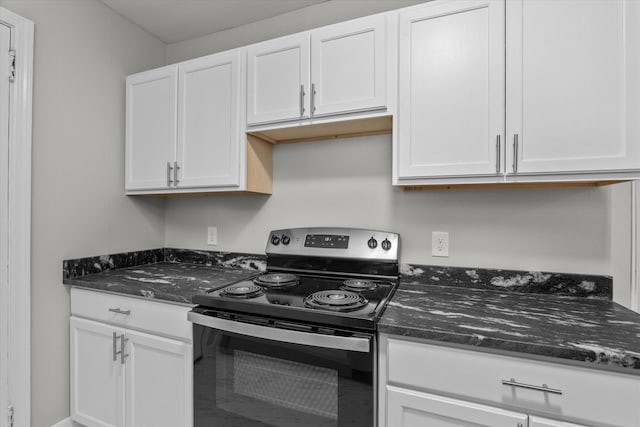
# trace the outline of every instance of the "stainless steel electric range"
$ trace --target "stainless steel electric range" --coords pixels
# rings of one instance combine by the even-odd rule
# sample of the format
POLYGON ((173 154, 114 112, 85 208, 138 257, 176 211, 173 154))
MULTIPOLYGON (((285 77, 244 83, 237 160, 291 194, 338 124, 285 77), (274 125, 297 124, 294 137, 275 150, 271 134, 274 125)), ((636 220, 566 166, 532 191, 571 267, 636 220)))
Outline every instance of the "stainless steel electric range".
POLYGON ((374 427, 376 422, 376 324, 398 284, 398 258, 399 236, 395 233, 351 228, 298 228, 272 231, 266 246, 267 272, 250 280, 241 281, 193 298, 197 305, 188 315, 194 327, 194 419, 196 427, 218 425, 230 427, 374 427))

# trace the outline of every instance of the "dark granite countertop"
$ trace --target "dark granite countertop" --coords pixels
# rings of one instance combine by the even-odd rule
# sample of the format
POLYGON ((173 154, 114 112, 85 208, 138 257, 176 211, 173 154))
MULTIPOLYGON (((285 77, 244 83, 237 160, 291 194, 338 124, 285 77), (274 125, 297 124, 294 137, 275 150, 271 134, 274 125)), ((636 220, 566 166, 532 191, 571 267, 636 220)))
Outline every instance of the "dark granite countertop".
POLYGON ((582 297, 516 292, 512 290, 478 289, 450 285, 446 280, 418 280, 409 277, 402 280, 399 287, 384 313, 378 325, 379 332, 472 347, 479 350, 516 352, 523 356, 550 357, 559 362, 566 362, 610 370, 621 371, 640 375, 640 315, 606 298, 582 297))
POLYGON ((73 277, 64 277, 63 284, 86 288, 173 302, 191 304, 192 297, 196 294, 212 289, 218 288, 233 282, 248 278, 257 275, 258 271, 246 269, 188 263, 172 262, 161 262, 157 263, 104 271, 99 273, 73 277))

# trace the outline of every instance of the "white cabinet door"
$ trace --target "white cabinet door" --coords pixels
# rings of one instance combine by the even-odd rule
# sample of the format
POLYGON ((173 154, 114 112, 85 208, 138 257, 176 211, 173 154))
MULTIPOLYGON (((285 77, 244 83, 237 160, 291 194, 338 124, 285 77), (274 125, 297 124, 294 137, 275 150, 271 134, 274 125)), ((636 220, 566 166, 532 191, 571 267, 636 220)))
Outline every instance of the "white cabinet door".
POLYGON ((126 82, 126 159, 125 186, 127 190, 146 189, 165 189, 169 187, 168 162, 173 162, 175 154, 177 111, 177 66, 174 65, 129 76, 126 82))
POLYGON ((515 151, 516 162, 509 162, 509 173, 513 170, 525 174, 640 169, 640 44, 640 2, 633 0, 594 0, 577 3, 572 0, 508 0, 507 6, 507 127, 509 158, 512 159, 515 151), (514 138, 518 139, 517 150, 514 146, 514 138))
POLYGON ((240 178, 240 126, 239 122, 240 76, 240 52, 235 52, 213 55, 179 64, 178 137, 176 159, 178 168, 176 187, 201 187, 238 186, 240 178))
POLYGON ((424 427, 428 426, 447 427, 526 427, 528 415, 487 406, 399 388, 387 385, 387 414, 386 427, 424 427))
POLYGON ((126 427, 165 427, 188 426, 193 425, 192 408, 192 345, 187 343, 134 331, 127 330, 126 363, 126 427))
POLYGON ((504 31, 504 2, 489 0, 466 0, 462 1, 435 1, 419 8, 413 8, 400 14, 399 67, 399 103, 397 145, 397 164, 399 178, 494 175, 497 181, 501 180, 504 169, 498 142, 504 131, 505 112, 504 77, 505 46, 504 31))
POLYGON ((124 370, 119 358, 114 352, 120 349, 120 338, 125 330, 100 323, 74 317, 70 318, 70 333, 71 347, 70 351, 71 411, 71 419, 88 427, 124 427, 124 383, 123 378, 124 370))
POLYGON ((249 125, 261 123, 292 120, 309 117, 309 84, 310 78, 309 33, 301 33, 249 46, 247 52, 247 121, 249 125))
POLYGON ((531 416, 529 419, 529 427, 589 427, 584 425, 552 420, 544 418, 531 416))
POLYGON ((385 18, 383 14, 325 27, 311 32, 311 93, 312 97, 311 114, 316 116, 384 108, 386 104, 386 55, 385 18))

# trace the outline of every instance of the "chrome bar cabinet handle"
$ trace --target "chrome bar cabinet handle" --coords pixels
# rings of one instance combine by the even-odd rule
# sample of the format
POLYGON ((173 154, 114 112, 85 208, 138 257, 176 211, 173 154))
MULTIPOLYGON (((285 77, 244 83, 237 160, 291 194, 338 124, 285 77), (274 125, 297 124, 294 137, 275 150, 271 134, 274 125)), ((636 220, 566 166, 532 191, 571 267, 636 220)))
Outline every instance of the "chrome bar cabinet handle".
POLYGON ((116 349, 117 347, 118 336, 116 332, 113 332, 113 342, 112 346, 113 352, 113 361, 115 362, 119 353, 116 349))
POLYGON ((519 138, 518 134, 514 134, 513 151, 513 172, 516 173, 518 172, 518 154, 519 142, 519 138))
POLYGON ((129 339, 125 338, 125 334, 122 334, 120 337, 121 348, 119 354, 120 354, 120 358, 121 364, 125 364, 125 358, 129 356, 129 354, 125 354, 125 347, 126 343, 129 339))
POLYGON ((316 109, 315 104, 315 98, 316 92, 315 85, 316 84, 312 83, 311 88, 311 113, 312 115, 315 114, 316 109))
POLYGON ((122 310, 119 308, 109 308, 108 311, 111 312, 118 314, 127 315, 127 316, 131 314, 131 310, 122 310))
POLYGON ((300 85, 299 101, 300 105, 300 116, 303 116, 305 112, 304 103, 304 98, 306 94, 305 93, 304 89, 304 85, 300 85))
POLYGON ((547 393, 562 395, 563 391, 562 390, 550 388, 546 383, 541 386, 534 385, 517 382, 513 377, 509 380, 502 380, 502 384, 508 386, 533 390, 539 391, 547 393))
POLYGON ((171 179, 171 174, 172 170, 171 163, 169 162, 167 162, 167 186, 170 187, 173 181, 171 179))
POLYGON ((178 186, 179 182, 180 182, 178 178, 178 170, 181 169, 178 165, 177 160, 175 163, 174 161, 174 166, 173 171, 174 169, 174 186, 178 186))
POLYGON ((496 173, 498 174, 500 173, 501 147, 501 135, 497 135, 496 140, 496 173))

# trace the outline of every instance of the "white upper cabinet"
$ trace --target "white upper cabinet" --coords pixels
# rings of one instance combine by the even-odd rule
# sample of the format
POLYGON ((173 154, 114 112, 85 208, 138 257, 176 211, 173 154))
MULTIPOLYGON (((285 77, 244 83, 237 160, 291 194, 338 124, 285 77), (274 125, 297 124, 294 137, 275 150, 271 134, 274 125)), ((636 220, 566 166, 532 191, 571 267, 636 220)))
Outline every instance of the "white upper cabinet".
MULTIPOLYGON (((126 190, 128 194, 150 194, 229 191, 248 191, 246 176, 247 153, 242 114, 243 84, 242 50, 235 50, 196 59, 127 77, 126 160, 126 190)), ((265 157, 271 154, 264 148, 265 157)), ((269 192, 268 185, 263 185, 269 192)))
POLYGON ((312 97, 311 114, 317 116, 345 112, 384 108, 386 104, 385 15, 374 15, 374 16, 322 28, 311 32, 311 91, 312 97))
POLYGON ((237 51, 226 54, 215 55, 179 64, 178 135, 176 157, 178 183, 173 183, 179 187, 239 186, 240 172, 240 125, 239 121, 240 79, 240 53, 237 51))
POLYGON ((152 70, 127 77, 126 90, 126 190, 167 188, 168 182, 167 174, 168 168, 168 162, 172 162, 175 155, 175 140, 177 121, 177 65, 152 70))
POLYGON ((482 175, 498 181, 504 168, 501 158, 505 114, 504 99, 504 2, 488 0, 469 0, 465 1, 435 1, 421 7, 408 9, 400 14, 399 31, 399 82, 397 166, 399 178, 419 178, 482 175))
POLYGON ((307 33, 284 37, 250 46, 247 51, 248 64, 247 79, 247 123, 252 124, 290 120, 309 116, 309 67, 310 63, 309 54, 309 37, 307 33))
POLYGON ((535 1, 527 0, 508 0, 507 5, 507 129, 510 157, 517 160, 509 166, 509 173, 522 174, 576 172, 640 169, 640 55, 640 2, 632 0, 599 0, 576 2, 572 0, 535 1))
POLYGON ((249 46, 247 52, 248 57, 247 86, 247 125, 255 125, 305 119, 314 117, 365 111, 386 108, 386 28, 384 15, 375 15, 249 46))
POLYGON ((424 5, 408 8, 400 14, 398 114, 394 140, 394 184, 406 185, 452 184, 531 181, 614 180, 640 177, 640 114, 640 2, 632 0, 597 0, 578 2, 571 0, 482 0, 456 1, 438 0, 424 5))

